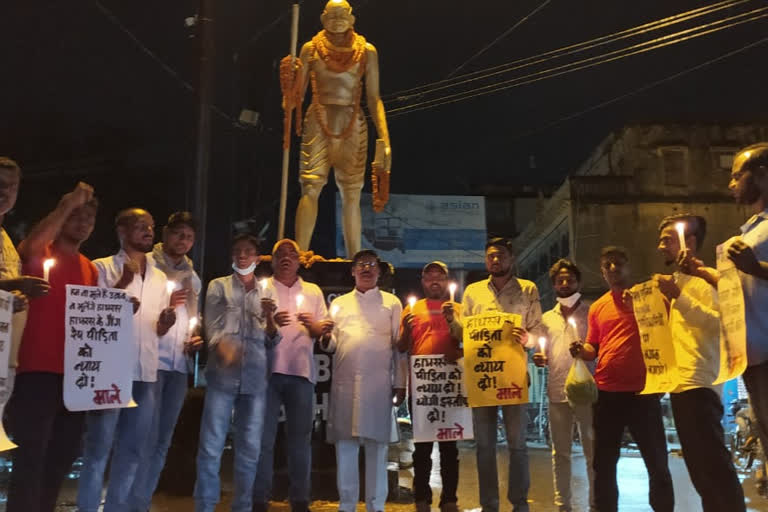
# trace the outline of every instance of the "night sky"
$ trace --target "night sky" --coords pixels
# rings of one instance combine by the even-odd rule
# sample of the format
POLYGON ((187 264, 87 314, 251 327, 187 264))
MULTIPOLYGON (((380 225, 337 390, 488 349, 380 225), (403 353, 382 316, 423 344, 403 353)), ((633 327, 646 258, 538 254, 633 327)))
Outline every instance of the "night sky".
MULTIPOLYGON (((80 178, 94 185, 102 203, 98 230, 85 249, 88 256, 101 257, 116 247, 110 221, 119 209, 136 204, 150 209, 160 226, 171 211, 189 207, 186 191, 194 164, 198 41, 183 19, 196 13, 198 3, 184 0, 151 2, 9 0, 0 7, 1 50, 0 153, 18 159, 26 173, 17 209, 5 222, 12 231, 37 220, 80 178)), ((762 39, 768 34, 768 17, 710 35, 589 69, 437 108, 393 116, 389 121, 394 155, 392 193, 467 194, 480 185, 554 184, 573 171, 607 133, 633 121, 765 121, 768 43, 759 46, 626 99, 569 120, 564 118, 762 39), (538 169, 530 171, 531 155, 538 169)), ((288 51, 290 1, 229 0, 215 2, 216 43, 215 106, 211 170, 208 272, 223 273, 227 260, 227 242, 233 221, 252 218, 257 229, 270 221, 267 238, 274 241, 280 178, 282 116, 276 64, 288 51), (258 127, 243 127, 232 122, 244 107, 261 113, 258 127)), ((538 6, 544 0, 414 0, 407 1, 353 0, 358 31, 379 48, 383 96, 442 79, 538 6)), ((619 1, 613 0, 552 1, 461 71, 473 72, 629 28, 717 2, 686 0, 619 1)), ((752 0, 716 13, 604 47, 439 93, 445 95, 521 76, 766 6, 763 0, 752 0)), ((329 184, 321 201, 321 213, 314 245, 321 253, 333 255, 333 185, 329 184)), ((300 44, 319 31, 323 0, 304 0, 300 20, 300 44)), ((290 181, 289 234, 298 193, 295 157, 290 181)), ((389 110, 409 103, 388 102, 389 110)), ((412 97, 414 104, 435 96, 412 97)))

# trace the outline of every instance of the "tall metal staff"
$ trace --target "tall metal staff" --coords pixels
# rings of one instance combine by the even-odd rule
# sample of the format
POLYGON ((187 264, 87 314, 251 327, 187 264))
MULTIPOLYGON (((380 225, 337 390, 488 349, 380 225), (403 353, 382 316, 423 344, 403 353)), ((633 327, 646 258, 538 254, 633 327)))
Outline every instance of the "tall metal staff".
POLYGON ((298 95, 295 88, 299 86, 293 82, 296 78, 295 67, 297 50, 299 7, 299 3, 293 3, 292 8, 292 17, 290 47, 290 73, 284 74, 281 65, 281 87, 283 90, 284 128, 282 174, 278 229, 278 240, 284 238, 287 196, 288 176, 289 171, 292 118, 293 109, 297 109, 297 126, 301 123, 300 115, 301 99, 297 99, 298 95))

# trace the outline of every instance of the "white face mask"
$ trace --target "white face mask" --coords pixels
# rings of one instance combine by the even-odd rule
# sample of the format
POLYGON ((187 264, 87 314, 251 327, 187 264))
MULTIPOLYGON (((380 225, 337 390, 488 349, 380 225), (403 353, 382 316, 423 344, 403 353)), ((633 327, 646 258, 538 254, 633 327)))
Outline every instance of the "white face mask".
POLYGON ((256 267, 256 263, 254 262, 249 266, 244 269, 240 268, 234 263, 232 265, 233 270, 239 274, 242 275, 246 275, 248 274, 253 273, 256 267))
POLYGON ((581 295, 578 291, 572 295, 568 297, 563 298, 558 296, 556 299, 563 307, 571 308, 577 303, 581 296, 581 295))

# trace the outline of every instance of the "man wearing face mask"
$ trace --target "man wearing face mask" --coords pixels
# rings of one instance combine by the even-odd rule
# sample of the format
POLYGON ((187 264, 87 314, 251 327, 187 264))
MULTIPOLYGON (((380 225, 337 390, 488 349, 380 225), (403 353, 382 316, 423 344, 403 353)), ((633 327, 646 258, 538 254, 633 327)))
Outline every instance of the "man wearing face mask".
POLYGON ((299 262, 299 245, 291 239, 282 239, 275 244, 272 251, 273 277, 264 281, 264 292, 276 301, 281 311, 287 312, 291 318, 291 322, 279 329, 284 341, 271 350, 271 372, 268 385, 264 428, 259 465, 254 485, 254 512, 266 512, 272 486, 275 442, 281 405, 285 407, 285 444, 287 451, 289 482, 289 498, 292 512, 307 512, 310 499, 311 439, 314 415, 314 386, 316 379, 314 352, 314 340, 330 332, 333 324, 327 317, 327 310, 323 293, 317 285, 305 281, 298 276, 299 262))
MULTIPOLYGON (((547 386, 549 402, 549 425, 552 444, 552 456, 554 491, 554 502, 559 511, 571 512, 571 455, 573 440, 573 425, 577 424, 585 458, 589 483, 590 510, 595 510, 593 492, 593 448, 594 436, 592 424, 592 405, 570 405, 564 391, 566 379, 573 363, 569 349, 572 342, 585 338, 587 327, 587 317, 590 303, 583 300, 580 292, 581 272, 575 264, 565 259, 560 259, 550 268, 549 275, 556 293, 557 303, 553 309, 543 314, 542 323, 546 329, 546 352, 534 354, 534 363, 540 367, 549 366, 547 386)), ((594 371, 594 364, 589 364, 590 370, 594 371)))
POLYGON ((326 336, 321 345, 324 350, 333 352, 333 373, 328 420, 328 441, 336 443, 337 485, 340 498, 339 512, 355 512, 359 497, 359 477, 358 454, 361 445, 365 447, 366 512, 383 512, 388 492, 387 455, 393 421, 392 406, 401 404, 405 396, 408 364, 406 356, 396 350, 402 307, 398 298, 379 289, 377 284, 380 273, 380 260, 373 250, 361 250, 352 259, 352 271, 356 289, 335 299, 331 305, 331 314, 335 322, 331 337, 326 336))
MULTIPOLYGON (((489 311, 498 311, 521 315, 522 325, 513 329, 511 342, 520 344, 524 349, 533 347, 538 334, 542 333, 540 300, 537 287, 533 282, 517 278, 514 272, 514 250, 510 240, 502 238, 493 238, 486 243, 485 264, 490 278, 467 286, 462 299, 462 315, 466 317, 489 311)), ((509 452, 508 485, 507 499, 512 505, 513 512, 529 512, 529 507, 527 498, 530 485, 530 479, 526 438, 528 417, 526 404, 501 406, 509 452)), ((477 445, 477 462, 480 502, 484 512, 499 512, 499 499, 496 444, 497 439, 498 406, 472 407, 474 432, 477 445)), ((451 303, 445 303, 443 313, 451 328, 451 334, 457 339, 462 339, 463 329, 451 303)))
POLYGON ((192 260, 187 256, 195 241, 197 224, 191 213, 182 211, 172 214, 163 230, 163 241, 155 245, 153 251, 147 254, 147 262, 160 270, 176 285, 175 295, 180 298, 175 308, 176 323, 159 341, 159 356, 155 411, 150 434, 145 442, 142 464, 144 470, 134 483, 131 499, 131 508, 138 512, 146 512, 150 507, 153 494, 157 486, 173 436, 174 430, 186 396, 189 374, 193 363, 190 355, 202 347, 202 339, 190 329, 190 318, 197 318, 198 298, 201 288, 201 282, 193 267, 192 260))
POLYGON ((207 288, 204 319, 209 346, 209 359, 206 371, 207 386, 201 423, 197 462, 197 477, 194 494, 196 512, 213 512, 220 498, 220 463, 228 431, 234 414, 234 494, 232 504, 232 512, 251 512, 253 487, 259 459, 265 409, 268 373, 267 352, 282 340, 282 336, 278 328, 290 323, 289 312, 276 312, 275 300, 267 297, 256 281, 254 271, 259 261, 259 247, 256 238, 245 233, 235 236, 232 246, 232 264, 233 274, 212 280, 207 288))
MULTIPOLYGON (((448 266, 440 261, 434 261, 425 265, 422 271, 422 282, 425 298, 414 303, 403 311, 398 349, 411 355, 443 355, 448 362, 454 362, 461 356, 460 341, 451 336, 448 324, 442 314, 442 307, 449 297, 448 292, 448 266)), ((457 512, 457 493, 459 473, 458 451, 456 441, 442 441, 438 443, 440 454, 440 469, 442 484, 442 490, 439 503, 441 512, 457 512)), ((413 455, 414 473, 414 499, 417 512, 430 512, 432 502, 432 491, 430 485, 432 461, 433 442, 416 442, 413 455)), ((454 312, 458 315, 460 305, 454 304, 454 312)), ((413 405, 409 397, 409 408, 413 405)))
POLYGON ((674 498, 672 480, 668 467, 668 454, 659 395, 639 395, 645 386, 646 369, 643 358, 639 331, 631 303, 624 298, 631 285, 629 259, 625 249, 613 246, 602 248, 600 262, 603 276, 610 289, 589 308, 586 342, 574 341, 570 348, 571 354, 587 361, 598 359, 594 377, 598 388, 598 399, 593 408, 593 421, 595 438, 594 457, 594 487, 595 505, 600 512, 614 512, 618 510, 617 464, 619 459, 624 429, 628 428, 642 455, 649 477, 649 502, 654 512, 673 512, 674 498))
MULTIPOLYGON (((720 353, 720 316, 716 289, 699 277, 674 272, 673 275, 653 275, 660 290, 670 302, 669 321, 680 382, 678 388, 669 394, 685 462, 694 486, 701 497, 704 512, 729 511, 745 511, 743 490, 732 461, 732 457, 724 442, 725 436, 722 424, 723 408, 721 397, 722 388, 711 384, 718 376, 720 353)), ((689 259, 695 259, 706 233, 706 220, 702 217, 685 213, 664 218, 659 227, 658 250, 668 267, 689 259), (683 255, 676 226, 682 222, 687 251, 683 255)))
POLYGON ((111 454, 110 475, 104 511, 126 510, 132 487, 139 470, 142 448, 150 431, 155 408, 158 361, 158 338, 166 334, 176 321, 174 306, 180 298, 168 295, 166 274, 147 263, 146 254, 152 247, 154 236, 154 220, 147 210, 132 207, 118 213, 115 223, 122 250, 113 256, 93 261, 99 272, 98 284, 102 287, 125 289, 127 295, 138 301, 140 307, 134 312, 133 334, 136 345, 136 358, 133 377, 132 396, 138 407, 92 411, 87 414, 83 467, 79 484, 78 509, 83 512, 95 512, 99 509, 105 470, 111 454))

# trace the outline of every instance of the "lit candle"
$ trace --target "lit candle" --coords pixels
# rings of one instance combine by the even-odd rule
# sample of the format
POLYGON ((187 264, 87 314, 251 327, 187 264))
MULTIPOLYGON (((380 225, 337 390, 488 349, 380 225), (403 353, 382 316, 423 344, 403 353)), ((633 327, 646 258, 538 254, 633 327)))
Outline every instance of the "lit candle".
POLYGON ((541 353, 544 353, 545 351, 546 339, 545 337, 539 337, 539 346, 540 344, 541 353))
POLYGON ((45 281, 49 281, 50 272, 51 266, 52 268, 55 264, 55 260, 53 259, 46 259, 43 263, 43 278, 45 281))
POLYGON ((194 316, 189 319, 189 335, 191 336, 193 333, 198 323, 198 317, 194 316))
POLYGON ((685 222, 677 222, 675 225, 675 229, 676 229, 679 237, 680 247, 680 251, 682 252, 686 251, 685 234, 685 222))
POLYGON ((457 289, 457 285, 455 282, 451 282, 448 287, 449 289, 450 298, 450 302, 454 302, 456 289, 457 289))
POLYGON ((339 310, 339 306, 337 304, 333 304, 331 308, 330 313, 331 316, 334 320, 339 310))
POLYGON ((575 320, 574 317, 569 317, 568 319, 568 323, 573 327, 574 331, 576 331, 577 325, 575 320))
POLYGON ((413 310, 414 307, 417 300, 415 296, 412 295, 408 297, 407 301, 411 310, 413 310))
POLYGON ((303 294, 298 294, 296 297, 296 301, 297 311, 299 311, 304 300, 304 298, 303 294))
POLYGON ((266 292, 268 284, 268 280, 267 278, 263 278, 259 281, 260 287, 261 285, 262 292, 266 292))
POLYGON ((174 292, 176 288, 176 284, 175 281, 169 280, 167 283, 167 292, 169 295, 173 293, 174 292))

